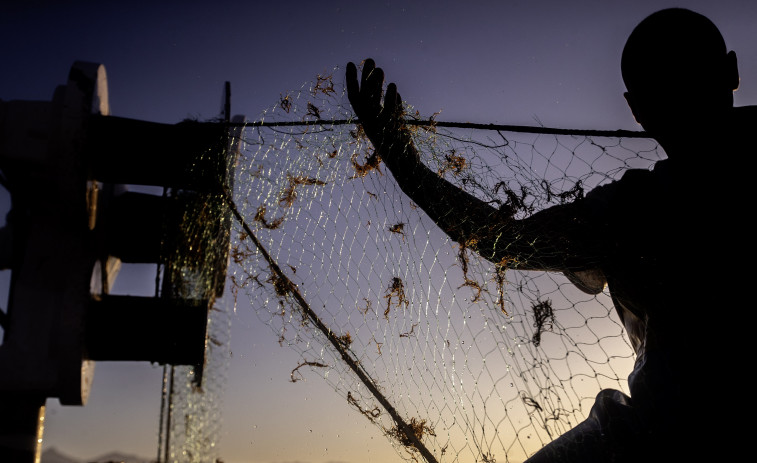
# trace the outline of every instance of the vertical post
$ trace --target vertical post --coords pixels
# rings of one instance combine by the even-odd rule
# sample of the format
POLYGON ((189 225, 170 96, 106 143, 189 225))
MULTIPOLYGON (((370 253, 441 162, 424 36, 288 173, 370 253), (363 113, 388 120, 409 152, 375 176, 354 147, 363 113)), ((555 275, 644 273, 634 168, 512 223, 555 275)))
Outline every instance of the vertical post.
POLYGON ((174 376, 175 371, 173 365, 169 366, 170 372, 169 390, 168 395, 167 413, 165 437, 165 446, 164 463, 168 463, 170 458, 170 446, 171 424, 173 412, 174 376))
POLYGON ((228 123, 231 119, 231 97, 230 82, 226 80, 225 84, 224 95, 224 121, 228 123))
POLYGON ((164 424, 165 418, 167 397, 168 391, 167 387, 168 381, 168 365, 163 365, 163 372, 161 396, 161 402, 159 420, 158 446, 156 463, 164 463, 163 458, 163 447, 165 444, 166 429, 164 424))
POLYGON ((39 463, 41 456, 41 447, 45 413, 45 398, 33 397, 17 397, 12 400, 4 400, 0 401, 0 455, 0 461, 4 462, 25 463, 39 463))

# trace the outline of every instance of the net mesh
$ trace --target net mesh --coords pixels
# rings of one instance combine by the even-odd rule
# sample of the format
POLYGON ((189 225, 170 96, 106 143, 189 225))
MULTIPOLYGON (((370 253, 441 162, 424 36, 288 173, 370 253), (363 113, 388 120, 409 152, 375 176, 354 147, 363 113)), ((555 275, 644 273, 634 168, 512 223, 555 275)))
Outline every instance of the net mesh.
MULTIPOLYGON (((164 365, 157 462, 204 463, 222 461, 219 444, 222 433, 222 402, 231 352, 231 307, 222 297, 225 287, 230 235, 230 210, 225 191, 233 188, 233 173, 239 147, 239 129, 231 129, 227 134, 221 134, 219 142, 202 152, 188 169, 190 176, 201 186, 199 191, 174 188, 164 193, 179 200, 177 233, 166 232, 162 243, 163 257, 156 281, 156 293, 167 299, 189 300, 207 307, 204 359, 202 365, 164 365)), ((222 119, 228 121, 228 113, 222 119)))
POLYGON ((231 318, 221 304, 209 317, 208 338, 208 359, 200 380, 197 371, 193 366, 167 366, 164 370, 163 398, 164 406, 161 412, 161 433, 159 444, 157 461, 167 462, 202 463, 221 461, 221 453, 220 442, 223 422, 221 414, 224 387, 226 382, 229 355, 230 331, 231 318))
MULTIPOLYGON (((558 273, 516 271, 480 258, 467 244, 454 242, 401 191, 354 120, 336 71, 284 95, 259 120, 242 131, 243 148, 236 164, 232 205, 235 215, 228 284, 238 310, 250 310, 277 335, 280 344, 299 352, 301 361, 292 367, 290 380, 296 382, 311 374, 323 376, 349 407, 379 427, 406 460, 519 462, 585 418, 598 391, 607 387, 627 391, 626 379, 635 358, 606 291, 596 295, 584 294, 558 273)), ((494 128, 449 127, 422 116, 407 106, 414 141, 426 165, 463 190, 498 207, 511 208, 517 219, 580 197, 594 187, 615 180, 628 168, 650 168, 663 154, 651 139, 584 134, 526 133, 494 128)))

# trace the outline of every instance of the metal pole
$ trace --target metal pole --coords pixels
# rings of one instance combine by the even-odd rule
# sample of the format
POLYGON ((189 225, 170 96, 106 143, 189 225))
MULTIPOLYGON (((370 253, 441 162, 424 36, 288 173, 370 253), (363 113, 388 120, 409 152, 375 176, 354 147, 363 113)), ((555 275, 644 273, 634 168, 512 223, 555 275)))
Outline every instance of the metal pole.
POLYGON ((171 444, 170 442, 173 411, 174 383, 174 377, 175 371, 173 366, 169 364, 170 375, 167 408, 167 415, 165 431, 164 463, 168 463, 170 460, 170 454, 171 444))
POLYGON ((161 401, 159 421, 158 449, 157 454, 157 463, 165 463, 163 459, 166 436, 168 431, 165 426, 166 416, 166 412, 168 397, 168 376, 169 366, 164 364, 163 371, 161 397, 161 401))
POLYGON ((45 407, 45 397, 5 397, 5 400, 0 401, 0 461, 12 463, 40 463, 42 438, 44 429, 45 407))

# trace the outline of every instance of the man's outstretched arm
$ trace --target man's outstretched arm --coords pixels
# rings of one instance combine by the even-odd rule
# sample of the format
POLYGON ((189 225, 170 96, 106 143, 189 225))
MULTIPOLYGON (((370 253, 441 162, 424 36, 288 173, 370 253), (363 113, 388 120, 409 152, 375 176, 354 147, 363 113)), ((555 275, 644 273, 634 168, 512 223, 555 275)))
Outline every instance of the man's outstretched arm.
POLYGON ((402 122, 402 101, 394 84, 389 84, 382 102, 384 75, 371 59, 364 62, 360 84, 358 84, 357 69, 353 63, 348 64, 346 72, 348 97, 362 126, 377 152, 404 192, 435 221, 437 225, 455 241, 478 252, 481 256, 493 262, 508 261, 510 266, 530 270, 562 271, 585 268, 584 256, 574 250, 570 230, 575 223, 575 211, 571 205, 556 206, 536 214, 526 220, 517 220, 448 182, 421 162, 409 132, 402 122))

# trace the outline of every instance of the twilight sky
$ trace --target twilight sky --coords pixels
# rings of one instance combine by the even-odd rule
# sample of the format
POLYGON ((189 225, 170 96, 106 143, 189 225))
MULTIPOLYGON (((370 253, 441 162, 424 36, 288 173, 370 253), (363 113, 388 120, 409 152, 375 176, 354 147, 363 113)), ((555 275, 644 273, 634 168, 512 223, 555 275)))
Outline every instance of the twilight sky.
MULTIPOLYGON (((202 119, 218 116, 223 82, 232 82, 232 112, 254 119, 288 91, 337 66, 372 56, 398 86, 403 97, 426 116, 441 110, 438 120, 565 127, 603 129, 638 129, 624 102, 619 63, 624 40, 638 21, 658 9, 670 6, 688 7, 708 16, 721 28, 727 44, 739 57, 742 85, 736 93, 736 105, 757 104, 757 3, 745 0, 525 1, 434 1, 357 1, 201 2, 188 0, 139 2, 75 1, 4 1, 0 6, 0 99, 49 100, 56 85, 63 84, 74 60, 101 62, 107 69, 111 108, 114 115, 172 124, 190 116, 202 119)), ((224 389, 222 454, 225 462, 370 462, 399 460, 384 437, 316 375, 292 384, 288 378, 299 357, 278 345, 274 333, 245 320, 232 326, 232 357, 224 389)), ((81 408, 63 407, 49 400, 44 444, 83 459, 116 449, 152 457, 156 454, 162 368, 158 366, 99 362, 88 406, 81 408)), ((137 269, 118 276, 124 292, 151 294, 154 274, 137 269)))

